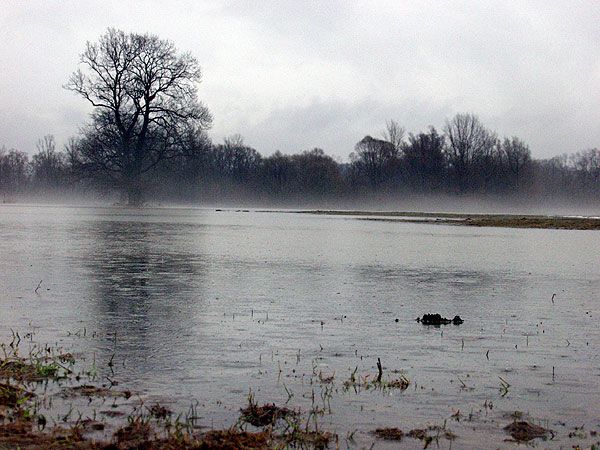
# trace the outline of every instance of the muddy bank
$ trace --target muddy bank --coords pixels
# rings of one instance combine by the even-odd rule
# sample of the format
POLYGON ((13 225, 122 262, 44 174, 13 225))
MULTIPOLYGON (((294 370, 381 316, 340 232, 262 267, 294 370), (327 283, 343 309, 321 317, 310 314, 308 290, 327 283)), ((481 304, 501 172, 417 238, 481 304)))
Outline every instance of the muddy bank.
POLYGON ((344 216, 357 216, 360 220, 439 224, 463 226, 520 228, 553 229, 578 230, 600 230, 600 219, 588 217, 549 216, 533 215, 472 214, 395 211, 347 211, 325 210, 306 210, 302 211, 280 211, 289 213, 344 216))

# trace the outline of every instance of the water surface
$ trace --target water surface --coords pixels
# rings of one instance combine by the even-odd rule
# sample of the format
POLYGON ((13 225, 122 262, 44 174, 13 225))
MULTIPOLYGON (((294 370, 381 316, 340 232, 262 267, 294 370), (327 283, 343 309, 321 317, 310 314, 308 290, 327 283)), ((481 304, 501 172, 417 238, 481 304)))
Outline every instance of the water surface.
MULTIPOLYGON (((362 221, 346 217, 166 208, 128 209, 1 205, 0 210, 0 335, 5 342, 13 330, 32 331, 36 342, 56 343, 73 350, 85 364, 95 363, 103 371, 114 352, 113 380, 136 391, 145 402, 160 401, 182 411, 197 400, 203 426, 225 427, 235 424, 250 388, 259 402, 274 402, 307 411, 311 407, 313 390, 319 403, 324 389, 311 374, 335 375, 331 411, 319 418, 319 426, 338 432, 345 448, 347 434, 356 430, 354 446, 371 445, 371 429, 395 425, 403 429, 445 424, 458 435, 453 448, 511 447, 502 428, 512 420, 507 416, 517 410, 556 432, 556 439, 539 444, 551 447, 570 446, 569 432, 585 423, 585 431, 600 429, 599 349, 600 235, 593 231, 531 230, 362 221), (377 357, 382 359, 385 379, 404 374, 412 381, 407 391, 345 390, 343 383, 355 369, 360 376, 375 376, 377 357), (465 318, 464 325, 435 328, 422 326, 413 320, 428 311, 465 318), (500 389, 500 376, 511 385, 506 393, 500 389), (460 422, 450 417, 459 410, 460 422)), ((404 439, 404 448, 422 448, 420 441, 404 439)))

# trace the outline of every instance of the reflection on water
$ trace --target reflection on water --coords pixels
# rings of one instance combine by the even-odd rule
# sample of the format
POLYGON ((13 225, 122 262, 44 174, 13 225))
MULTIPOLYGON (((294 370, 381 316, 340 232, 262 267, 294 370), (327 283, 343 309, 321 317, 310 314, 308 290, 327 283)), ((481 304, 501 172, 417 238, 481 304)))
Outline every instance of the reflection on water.
POLYGON ((84 356, 93 354, 101 366, 115 354, 114 377, 146 398, 173 401, 173 408, 186 408, 193 397, 202 403, 205 425, 226 426, 233 424, 250 387, 260 401, 286 402, 288 389, 294 393, 291 406, 309 409, 312 388, 305 374, 335 374, 338 391, 332 402, 333 414, 322 418, 323 426, 331 425, 342 434, 358 428, 357 441, 370 446, 372 425, 410 427, 443 422, 459 409, 473 421, 451 424, 462 440, 457 447, 482 446, 490 434, 496 436, 490 447, 502 446, 504 415, 520 409, 560 430, 586 422, 593 429, 597 424, 600 331, 596 325, 600 287, 600 240, 595 232, 471 228, 417 224, 358 221, 350 218, 283 214, 218 212, 205 210, 18 207, 0 207, 0 336, 7 337, 10 329, 35 330, 39 342, 60 342, 84 356), (343 392, 342 383, 356 367, 361 374, 374 373, 376 358, 381 357, 387 374, 400 369, 414 382, 404 393, 343 392), (413 321, 426 312, 439 312, 446 316, 461 315, 466 321, 461 327, 427 328, 413 321), (509 394, 501 397, 499 375, 511 383, 509 394), (494 403, 494 411, 481 409, 488 400, 494 403), (87 329, 86 339, 72 332, 87 329), (41 279, 42 290, 33 291, 41 279))
POLYGON ((88 228, 88 236, 92 243, 89 253, 79 255, 80 264, 87 270, 92 304, 91 317, 96 318, 95 328, 102 334, 116 333, 123 336, 117 340, 119 351, 139 359, 138 364, 147 359, 163 346, 164 341, 172 335, 191 328, 190 315, 183 312, 190 304, 199 307, 198 298, 194 294, 198 287, 202 283, 205 263, 202 258, 191 254, 178 245, 178 235, 190 233, 190 226, 160 225, 144 222, 100 221, 88 228))

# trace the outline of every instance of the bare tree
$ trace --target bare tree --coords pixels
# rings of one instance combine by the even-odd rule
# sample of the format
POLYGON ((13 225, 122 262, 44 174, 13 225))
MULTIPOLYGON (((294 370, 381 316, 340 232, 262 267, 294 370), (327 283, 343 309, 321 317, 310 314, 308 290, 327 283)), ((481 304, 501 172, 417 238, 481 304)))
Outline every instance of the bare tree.
POLYGON ((239 134, 235 134, 224 139, 224 144, 214 146, 212 151, 215 167, 224 175, 228 177, 235 182, 240 182, 247 181, 250 177, 257 169, 261 160, 260 154, 254 149, 245 145, 243 137, 239 134))
POLYGON ((234 148, 235 147, 243 147, 245 146, 244 139, 242 135, 238 133, 234 134, 224 138, 224 145, 228 147, 234 148))
POLYGON ((410 134, 408 140, 408 145, 405 146, 403 159, 406 169, 406 175, 409 181, 416 187, 422 191, 432 190, 440 187, 444 179, 444 153, 445 143, 444 136, 439 134, 432 125, 427 133, 422 132, 416 135, 410 134))
POLYGON ((4 195, 3 201, 10 200, 12 195, 24 193, 29 179, 29 159, 27 153, 13 149, 7 151, 5 147, 0 147, 0 193, 4 195))
POLYGON ((339 192, 342 186, 342 181, 338 165, 332 157, 328 155, 320 148, 314 148, 292 156, 291 158, 295 166, 295 175, 294 186, 296 191, 304 195, 304 199, 323 199, 329 196, 333 196, 339 192))
POLYGON ((446 153, 449 165, 455 177, 458 187, 461 192, 465 191, 474 184, 473 176, 474 169, 479 162, 487 158, 493 150, 497 139, 496 134, 486 129, 475 115, 471 114, 457 114, 451 120, 447 121, 444 130, 447 142, 446 153))
POLYGON ((263 185, 268 194, 276 197, 289 193, 290 181, 294 175, 294 165, 292 159, 287 155, 282 154, 279 150, 272 155, 262 159, 260 178, 263 185))
POLYGON ((579 185, 578 187, 583 191, 590 192, 596 195, 600 192, 600 150, 596 148, 592 148, 584 151, 577 152, 569 157, 569 164, 575 171, 575 175, 579 185))
POLYGON ((353 164, 358 171, 363 172, 366 177, 369 181, 372 187, 376 187, 380 185, 390 177, 398 161, 398 151, 392 143, 386 140, 375 139, 370 136, 365 136, 362 140, 357 143, 355 147, 355 151, 350 156, 353 164))
POLYGON ((509 138, 505 138, 502 144, 501 150, 509 171, 509 173, 513 181, 513 186, 515 189, 519 189, 525 171, 529 168, 531 161, 531 153, 528 146, 523 141, 516 137, 509 138))
POLYGON ((80 58, 81 68, 74 73, 65 87, 82 96, 94 107, 91 124, 85 132, 85 142, 80 147, 83 166, 94 172, 103 174, 121 186, 127 192, 129 204, 138 205, 143 202, 141 178, 164 160, 174 157, 181 153, 182 137, 190 128, 207 129, 212 120, 209 111, 197 100, 197 87, 201 74, 197 60, 189 53, 179 53, 172 42, 147 34, 126 33, 111 28, 95 43, 88 42, 80 58))
POLYGON ((404 137, 406 132, 405 128, 401 127, 397 121, 393 119, 386 121, 386 127, 382 134, 383 139, 393 145, 398 155, 402 151, 404 144, 404 137))
POLYGON ((37 153, 33 155, 31 162, 32 174, 32 182, 35 188, 42 190, 52 190, 57 189, 63 185, 66 181, 67 164, 65 154, 56 151, 56 143, 53 135, 47 135, 38 141, 37 146, 37 153))

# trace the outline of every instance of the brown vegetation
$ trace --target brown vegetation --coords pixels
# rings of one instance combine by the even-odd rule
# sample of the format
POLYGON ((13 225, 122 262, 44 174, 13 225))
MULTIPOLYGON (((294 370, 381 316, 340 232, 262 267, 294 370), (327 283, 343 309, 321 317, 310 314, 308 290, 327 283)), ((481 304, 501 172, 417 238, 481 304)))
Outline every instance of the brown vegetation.
POLYGON ((100 387, 91 385, 82 385, 70 387, 63 389, 62 394, 63 397, 83 396, 90 397, 111 397, 115 398, 120 397, 127 399, 132 395, 130 391, 121 391, 107 388, 103 386, 100 387))
POLYGON ((12 422, 5 423, 0 425, 0 448, 15 448, 25 450, 42 449, 94 449, 102 447, 92 442, 85 440, 79 427, 64 428, 60 427, 56 427, 48 432, 40 432, 34 429, 32 422, 24 419, 19 419, 12 422))
POLYGON ((538 438, 546 438, 549 433, 552 434, 551 430, 546 429, 540 426, 524 421, 516 421, 504 427, 504 430, 508 432, 514 440, 521 442, 529 441, 538 438))
POLYGON ((290 433, 283 435, 281 438, 285 443, 295 448, 311 448, 319 450, 327 448, 332 440, 338 438, 335 434, 319 430, 311 431, 296 429, 290 433))
POLYGON ((399 428, 395 427, 389 428, 380 428, 376 429, 373 433, 376 437, 386 440, 401 440, 404 434, 399 428))
POLYGON ((228 430, 215 430, 207 432, 203 437, 203 441, 198 448, 205 450, 234 450, 242 448, 254 450, 268 449, 273 447, 273 438, 270 432, 264 431, 254 433, 233 429, 228 430))
POLYGON ((25 450, 42 448, 47 449, 115 450, 130 450, 137 449, 156 450, 160 449, 173 450, 198 449, 209 450, 233 450, 242 448, 258 450, 274 448, 274 439, 271 433, 265 431, 256 433, 252 433, 235 429, 210 431, 199 436, 194 436, 188 433, 178 434, 173 433, 161 436, 150 424, 141 420, 134 420, 127 425, 117 430, 110 441, 95 441, 84 436, 85 427, 74 426, 70 428, 56 427, 47 433, 36 430, 31 421, 21 419, 0 425, 0 448, 17 448, 25 450))
POLYGON ((251 392, 248 397, 248 407, 241 409, 241 415, 240 420, 249 423, 254 426, 261 427, 275 424, 280 419, 284 419, 287 417, 292 417, 296 415, 296 413, 288 408, 276 406, 275 404, 267 404, 260 406, 255 402, 253 394, 251 392))
POLYGON ((19 402, 34 395, 26 391, 23 387, 0 383, 0 405, 9 407, 13 408, 17 406, 19 402))
POLYGON ((434 441, 438 442, 440 438, 444 438, 448 440, 452 440, 456 439, 456 435, 448 429, 437 426, 430 426, 423 429, 414 429, 408 432, 407 435, 409 437, 420 440, 424 442, 424 448, 426 448, 434 441))

